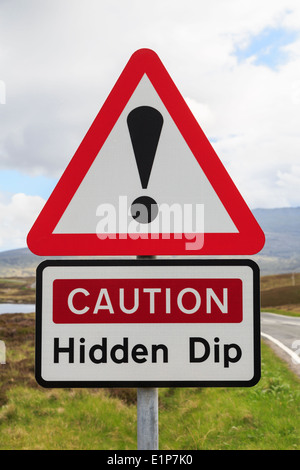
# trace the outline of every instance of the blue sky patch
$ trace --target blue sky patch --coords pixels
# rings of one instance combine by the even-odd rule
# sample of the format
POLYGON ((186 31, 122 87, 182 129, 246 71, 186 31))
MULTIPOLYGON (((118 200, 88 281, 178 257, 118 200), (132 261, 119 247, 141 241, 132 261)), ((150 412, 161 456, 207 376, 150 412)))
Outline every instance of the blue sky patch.
POLYGON ((255 65, 264 65, 272 69, 276 69, 280 65, 285 63, 288 59, 288 53, 283 48, 289 44, 293 43, 297 39, 298 35, 297 31, 292 31, 282 28, 265 28, 260 34, 253 36, 245 47, 236 47, 235 54, 240 62, 241 62, 253 56, 255 57, 254 62, 255 65))
POLYGON ((38 195, 44 198, 44 199, 48 199, 55 186, 57 182, 56 178, 51 178, 43 176, 31 176, 27 174, 21 172, 17 170, 6 169, 2 169, 0 172, 0 193, 24 193, 28 195, 38 195))

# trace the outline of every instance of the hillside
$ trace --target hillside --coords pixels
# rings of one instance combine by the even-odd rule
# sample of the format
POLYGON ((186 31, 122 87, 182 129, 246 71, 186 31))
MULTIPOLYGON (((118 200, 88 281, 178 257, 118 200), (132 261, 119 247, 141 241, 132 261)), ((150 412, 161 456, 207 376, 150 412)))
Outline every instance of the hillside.
POLYGON ((38 257, 31 253, 27 247, 18 249, 0 252, 0 277, 18 277, 31 276, 35 275, 35 271, 36 267, 44 258, 38 257))
MULTIPOLYGON (((257 209, 252 212, 264 231, 266 236, 266 243, 262 251, 257 255, 250 257, 260 265, 262 275, 267 275, 294 272, 300 272, 300 207, 295 208, 263 209, 257 209)), ((36 266, 47 257, 40 257, 33 254, 26 248, 21 248, 4 252, 0 252, 0 277, 11 276, 31 276, 35 275, 36 266)))
POLYGON ((254 210, 253 213, 265 233, 266 241, 264 248, 259 254, 252 258, 259 264, 263 275, 293 272, 300 272, 300 207, 296 208, 259 209, 254 210))

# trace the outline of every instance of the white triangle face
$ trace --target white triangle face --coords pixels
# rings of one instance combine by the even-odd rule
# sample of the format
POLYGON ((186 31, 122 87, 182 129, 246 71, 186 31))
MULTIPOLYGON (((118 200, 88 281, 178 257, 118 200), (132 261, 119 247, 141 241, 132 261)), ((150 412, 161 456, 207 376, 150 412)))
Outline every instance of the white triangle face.
POLYGON ((145 73, 83 180, 55 228, 53 233, 58 234, 72 233, 76 234, 141 233, 238 233, 237 229, 181 134, 145 73), (138 170, 127 123, 127 115, 138 106, 150 106, 158 110, 163 117, 163 124, 147 188, 143 190, 138 170), (157 202, 159 213, 151 223, 140 223, 133 219, 131 213, 131 203, 140 196, 149 196, 157 202))

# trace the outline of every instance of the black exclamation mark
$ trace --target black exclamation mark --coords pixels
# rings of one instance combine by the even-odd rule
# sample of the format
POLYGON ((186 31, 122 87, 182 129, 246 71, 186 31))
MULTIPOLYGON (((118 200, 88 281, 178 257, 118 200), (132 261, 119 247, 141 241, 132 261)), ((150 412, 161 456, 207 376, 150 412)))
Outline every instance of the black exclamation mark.
MULTIPOLYGON (((160 112, 154 108, 147 106, 141 106, 132 110, 127 117, 127 123, 135 156, 141 183, 143 189, 147 189, 154 160, 163 123, 163 118, 160 112)), ((158 206, 155 200, 148 196, 141 196, 134 200, 131 206, 131 211, 132 217, 141 223, 150 223, 155 219, 158 213, 158 206)))

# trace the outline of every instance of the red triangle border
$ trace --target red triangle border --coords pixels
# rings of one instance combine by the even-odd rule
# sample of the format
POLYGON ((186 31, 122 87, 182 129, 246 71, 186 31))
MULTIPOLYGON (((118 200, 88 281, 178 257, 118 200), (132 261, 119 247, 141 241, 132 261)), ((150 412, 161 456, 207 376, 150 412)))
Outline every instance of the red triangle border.
POLYGON ((112 90, 84 138, 27 236, 27 243, 30 250, 37 255, 59 256, 174 255, 251 255, 259 252, 264 247, 265 237, 262 230, 191 112, 157 54, 149 49, 140 49, 132 55, 112 90), (53 234, 56 226, 115 124, 139 82, 145 73, 148 77, 218 196, 238 230, 238 233, 205 233, 203 246, 195 250, 187 249, 187 243, 193 241, 182 234, 181 238, 173 234, 168 239, 160 237, 156 238, 145 236, 133 239, 123 234, 101 240, 94 234, 53 234))

